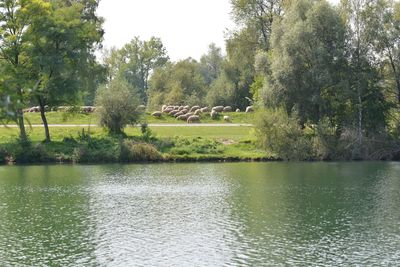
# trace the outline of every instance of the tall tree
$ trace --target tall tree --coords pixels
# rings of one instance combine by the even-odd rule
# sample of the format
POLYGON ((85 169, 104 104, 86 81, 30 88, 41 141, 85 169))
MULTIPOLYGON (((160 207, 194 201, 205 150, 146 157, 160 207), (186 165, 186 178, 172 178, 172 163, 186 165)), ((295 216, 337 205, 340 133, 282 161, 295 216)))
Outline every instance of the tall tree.
POLYGON ((23 108, 29 92, 28 72, 29 58, 27 52, 29 45, 26 35, 27 30, 34 18, 43 14, 48 8, 48 4, 43 1, 3 0, 0 3, 0 59, 2 62, 2 74, 3 78, 1 87, 5 96, 10 100, 10 108, 12 111, 12 116, 18 124, 21 139, 26 140, 27 138, 24 123, 23 108))
POLYGON ((50 142, 51 139, 46 114, 46 106, 59 104, 61 102, 75 102, 84 80, 82 74, 88 73, 86 69, 90 69, 94 63, 94 53, 95 49, 102 39, 103 32, 101 27, 102 21, 93 13, 97 5, 97 1, 53 1, 49 7, 49 11, 33 20, 30 27, 27 31, 27 38, 31 45, 29 50, 29 54, 31 66, 31 77, 35 82, 35 86, 32 93, 37 102, 40 107, 40 111, 45 131, 46 141, 50 142))
POLYGON ((237 24, 242 26, 245 28, 251 27, 257 32, 260 49, 269 50, 269 45, 270 38, 272 31, 272 26, 275 19, 283 14, 283 0, 231 0, 232 9, 232 13, 235 20, 237 24))
POLYGON ((149 96, 150 96, 149 106, 154 108, 159 107, 164 104, 179 105, 183 104, 186 105, 203 105, 207 87, 205 78, 202 72, 201 65, 195 60, 188 58, 188 59, 179 61, 173 64, 169 64, 165 67, 156 69, 150 80, 149 96))
POLYGON ((282 21, 274 25, 273 35, 271 45, 272 49, 271 74, 268 78, 269 82, 266 90, 271 90, 268 94, 273 102, 284 106, 288 112, 296 111, 299 115, 301 122, 304 123, 308 121, 316 123, 325 116, 332 118, 338 117, 338 113, 343 111, 346 93, 345 89, 346 83, 346 74, 345 42, 346 28, 340 17, 339 13, 325 1, 316 2, 307 0, 300 0, 293 3, 282 21))
POLYGON ((384 127, 386 123, 385 118, 385 114, 387 106, 382 93, 381 83, 382 79, 379 69, 380 60, 373 47, 375 37, 371 30, 374 25, 370 21, 370 17, 374 15, 369 7, 373 4, 373 0, 342 0, 340 8, 348 29, 347 36, 348 58, 350 68, 349 75, 350 73, 349 84, 350 88, 353 93, 352 101, 355 108, 355 114, 356 121, 355 125, 357 129, 359 147, 362 147, 365 131, 384 127))
POLYGON ((395 86, 395 90, 389 90, 391 94, 396 96, 397 104, 400 104, 400 3, 396 1, 386 0, 378 0, 372 1, 365 7, 365 23, 369 25, 366 28, 368 35, 372 37, 375 52, 380 55, 377 59, 382 61, 383 65, 389 69, 387 79, 394 82, 395 86))
POLYGON ((218 77, 221 73, 222 66, 224 58, 221 51, 221 48, 217 47, 213 42, 209 47, 207 54, 203 55, 200 60, 201 67, 203 75, 208 85, 211 85, 212 82, 218 78, 218 77))
POLYGON ((106 57, 105 62, 108 67, 109 73, 109 78, 114 78, 117 76, 124 78, 132 87, 137 89, 143 102, 146 103, 148 96, 148 83, 150 75, 154 70, 156 68, 164 66, 169 60, 166 49, 162 43, 161 39, 154 37, 147 41, 142 41, 136 36, 131 42, 127 44, 120 50, 112 49, 106 57))

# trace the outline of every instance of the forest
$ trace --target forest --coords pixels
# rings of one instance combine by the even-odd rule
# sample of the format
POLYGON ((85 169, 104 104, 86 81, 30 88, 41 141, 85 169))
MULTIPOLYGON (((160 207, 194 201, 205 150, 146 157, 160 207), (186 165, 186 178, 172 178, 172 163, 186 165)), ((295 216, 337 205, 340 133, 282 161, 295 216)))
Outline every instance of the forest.
POLYGON ((102 40, 104 36, 103 19, 96 14, 99 0, 0 0, 0 118, 5 124, 14 123, 18 126, 20 140, 29 142, 24 111, 27 107, 38 106, 47 142, 52 142, 46 114, 60 106, 93 106, 104 107, 100 114, 102 125, 109 129, 110 134, 122 132, 126 124, 138 124, 140 115, 138 107, 144 105, 148 111, 158 110, 164 105, 230 106, 242 110, 251 105, 257 110, 254 122, 257 146, 284 160, 395 160, 400 158, 400 2, 387 0, 343 0, 335 5, 325 0, 231 0, 231 14, 236 26, 226 33, 226 47, 223 49, 211 43, 207 52, 198 60, 190 58, 174 62, 169 59, 167 48, 157 36, 144 41, 137 37, 121 48, 102 49, 102 40), (123 107, 115 111, 116 106, 123 107))

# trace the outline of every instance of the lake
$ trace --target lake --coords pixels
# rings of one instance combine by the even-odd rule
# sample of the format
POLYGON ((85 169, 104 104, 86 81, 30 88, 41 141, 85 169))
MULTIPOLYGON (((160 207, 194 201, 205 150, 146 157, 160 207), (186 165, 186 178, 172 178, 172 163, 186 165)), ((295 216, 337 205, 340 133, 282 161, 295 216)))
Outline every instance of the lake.
POLYGON ((231 163, 127 165, 99 165, 4 166, 0 167, 0 266, 271 266, 333 266, 344 265, 377 266, 400 265, 400 163, 359 162, 355 163, 231 163))

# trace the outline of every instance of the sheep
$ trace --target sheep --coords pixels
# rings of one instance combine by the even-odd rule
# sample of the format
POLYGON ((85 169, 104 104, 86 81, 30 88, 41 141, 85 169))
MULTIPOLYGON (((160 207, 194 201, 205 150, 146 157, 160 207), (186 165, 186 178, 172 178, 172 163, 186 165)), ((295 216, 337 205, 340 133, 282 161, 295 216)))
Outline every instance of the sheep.
POLYGON ((231 120, 230 116, 224 116, 224 121, 227 122, 231 122, 231 120))
POLYGON ((184 105, 184 109, 190 110, 190 106, 186 105, 185 107, 184 105))
POLYGON ((40 107, 38 106, 34 107, 32 107, 27 111, 30 113, 36 113, 40 112, 40 107))
POLYGON ((187 123, 193 123, 200 122, 200 117, 195 115, 190 116, 187 120, 187 123))
POLYGON ((160 118, 162 116, 162 112, 160 111, 156 111, 152 113, 152 116, 155 117, 160 118))
POLYGON ((56 109, 58 110, 56 111, 63 112, 67 111, 68 107, 66 106, 60 106, 56 109))
POLYGON ((186 114, 182 115, 181 115, 177 117, 177 120, 181 120, 185 121, 190 117, 186 114))
POLYGON ((92 110, 90 106, 84 106, 80 108, 80 111, 83 113, 91 113, 91 109, 92 110))
POLYGON ((173 108, 168 107, 166 108, 161 112, 165 113, 169 113, 174 110, 173 109, 173 108))
POLYGON ((212 110, 218 112, 222 112, 224 108, 223 106, 215 106, 217 107, 213 107, 212 110))
POLYGON ((232 107, 231 106, 227 106, 223 108, 223 112, 232 112, 232 107))
POLYGON ((236 109, 237 114, 238 113, 242 111, 238 108, 239 109, 236 109))
POLYGON ((189 109, 183 109, 181 112, 185 114, 189 112, 189 109))
POLYGON ((173 110, 168 113, 168 114, 172 116, 173 116, 180 111, 177 110, 173 110))
MULTIPOLYGON (((146 106, 144 105, 140 105, 137 107, 137 111, 140 112, 145 112, 146 108, 146 106)), ((93 109, 95 108, 92 107, 93 112, 95 111, 93 109)))
POLYGON ((201 109, 197 109, 196 111, 195 109, 194 115, 200 115, 202 113, 201 109))
POLYGON ((174 116, 176 118, 182 115, 183 115, 185 114, 181 111, 177 112, 174 116))
POLYGON ((209 108, 208 107, 204 107, 200 109, 202 113, 205 113, 209 111, 209 108))
POLYGON ((167 105, 163 105, 161 109, 162 113, 163 112, 169 107, 167 105))
POLYGON ((196 106, 198 105, 194 106, 190 109, 190 112, 193 112, 201 108, 199 107, 201 106, 196 106))
POLYGON ((212 119, 216 119, 218 115, 218 114, 219 113, 214 110, 212 110, 210 114, 210 115, 212 119))
POLYGON ((254 112, 254 110, 253 106, 248 106, 246 109, 246 113, 254 112))

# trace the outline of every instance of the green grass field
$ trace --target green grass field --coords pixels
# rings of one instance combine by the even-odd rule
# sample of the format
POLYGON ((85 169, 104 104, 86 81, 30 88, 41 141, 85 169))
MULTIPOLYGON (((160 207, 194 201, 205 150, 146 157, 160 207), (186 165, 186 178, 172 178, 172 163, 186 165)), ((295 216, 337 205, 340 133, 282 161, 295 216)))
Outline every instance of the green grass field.
MULTIPOLYGON (((254 137, 251 133, 252 127, 239 126, 237 127, 208 127, 196 126, 194 127, 151 127, 151 130, 155 136, 160 138, 177 137, 199 137, 213 139, 240 141, 247 140, 254 140, 254 137)), ((53 141, 61 141, 66 137, 77 138, 84 128, 87 133, 90 129, 91 136, 98 138, 105 137, 107 134, 101 127, 67 127, 63 128, 57 127, 50 127, 50 131, 53 141)), ((7 143, 18 138, 18 129, 14 128, 0 128, 0 143, 7 143)), ((28 127, 27 130, 29 137, 33 142, 39 142, 44 140, 44 129, 39 127, 31 128, 28 127)), ((129 127, 124 130, 128 136, 136 136, 140 135, 140 131, 139 127, 129 127)))
MULTIPOLYGON (((98 124, 99 120, 97 114, 83 114, 77 113, 55 112, 46 113, 49 124, 98 124)), ((252 123, 254 119, 254 113, 241 113, 232 112, 228 113, 221 113, 219 117, 215 120, 211 119, 209 113, 201 115, 201 122, 206 123, 225 123, 222 117, 226 115, 231 117, 232 123, 252 123)), ((175 118, 164 114, 161 118, 156 118, 147 113, 144 119, 149 123, 180 123, 184 124, 187 122, 180 121, 175 118)), ((39 113, 26 113, 25 116, 27 125, 32 124, 43 124, 39 113)))

